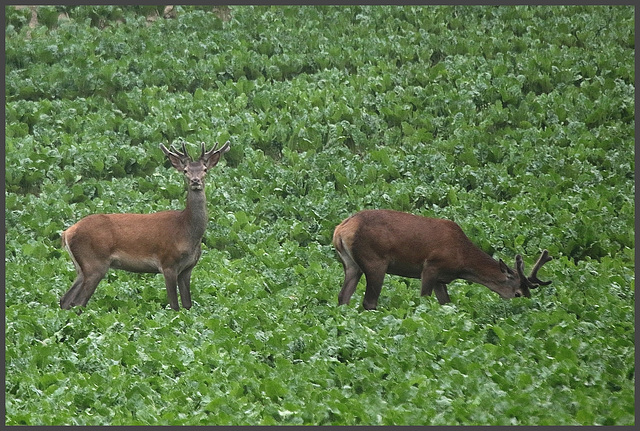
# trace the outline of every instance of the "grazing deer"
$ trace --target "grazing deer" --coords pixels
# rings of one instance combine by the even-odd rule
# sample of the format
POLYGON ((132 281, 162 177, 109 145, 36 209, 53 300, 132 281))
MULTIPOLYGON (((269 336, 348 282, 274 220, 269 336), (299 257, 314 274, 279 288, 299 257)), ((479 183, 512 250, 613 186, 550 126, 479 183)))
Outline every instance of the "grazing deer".
POLYGON ((440 305, 450 302, 446 284, 456 279, 463 279, 484 285, 504 298, 530 297, 530 289, 552 283, 540 281, 536 275, 541 266, 552 259, 545 249, 527 278, 524 273, 524 264, 521 256, 516 254, 516 269, 511 269, 501 260, 497 261, 474 245, 455 222, 447 220, 424 217, 391 210, 364 210, 349 217, 336 227, 333 237, 333 243, 343 263, 345 280, 338 297, 339 305, 348 304, 363 273, 366 278, 366 288, 362 307, 368 310, 376 308, 385 275, 390 274, 422 279, 421 295, 431 295, 434 290, 440 305))
POLYGON ((172 210, 149 214, 96 214, 85 217, 62 233, 62 245, 69 253, 76 269, 77 276, 71 287, 61 298, 60 305, 63 310, 76 305, 85 306, 109 268, 121 269, 132 272, 153 273, 163 273, 170 306, 175 310, 179 310, 176 286, 179 287, 181 303, 185 309, 191 308, 190 287, 190 275, 201 254, 201 241, 207 225, 207 213, 204 181, 206 172, 218 163, 222 155, 229 150, 230 145, 228 141, 220 148, 216 149, 217 144, 209 151, 205 153, 205 144, 201 143, 202 151, 199 160, 191 161, 183 142, 182 153, 171 146, 169 151, 162 143, 160 147, 177 170, 184 173, 188 189, 186 208, 182 211, 172 210))

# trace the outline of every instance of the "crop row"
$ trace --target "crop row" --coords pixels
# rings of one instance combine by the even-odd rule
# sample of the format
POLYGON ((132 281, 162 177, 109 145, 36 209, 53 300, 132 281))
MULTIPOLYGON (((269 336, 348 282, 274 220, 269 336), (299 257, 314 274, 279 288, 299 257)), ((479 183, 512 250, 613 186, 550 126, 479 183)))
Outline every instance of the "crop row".
POLYGON ((38 425, 156 424, 483 425, 633 424, 634 420, 634 220, 635 214, 633 8, 616 6, 511 7, 235 6, 224 22, 207 8, 177 6, 176 18, 149 22, 144 7, 59 7, 43 8, 42 26, 30 29, 23 11, 6 8, 6 309, 6 423, 38 425), (343 218, 363 208, 389 208, 455 220, 481 249, 512 264, 515 253, 523 253, 527 267, 544 247, 555 257, 543 270, 552 283, 535 291, 532 298, 503 302, 483 286, 451 283, 452 305, 419 296, 419 281, 387 276, 377 312, 361 312, 362 281, 350 306, 335 306, 343 272, 330 243, 333 229, 343 218), (71 262, 60 246, 60 232, 87 214, 115 212, 147 213, 184 207, 183 177, 172 169, 157 145, 184 141, 195 154, 199 143, 231 140, 231 150, 207 177, 209 221, 200 262, 193 272, 193 309, 176 313, 168 311, 161 277, 110 271, 82 314, 59 309, 58 300, 76 276, 71 262), (70 20, 53 19, 64 11, 70 20))

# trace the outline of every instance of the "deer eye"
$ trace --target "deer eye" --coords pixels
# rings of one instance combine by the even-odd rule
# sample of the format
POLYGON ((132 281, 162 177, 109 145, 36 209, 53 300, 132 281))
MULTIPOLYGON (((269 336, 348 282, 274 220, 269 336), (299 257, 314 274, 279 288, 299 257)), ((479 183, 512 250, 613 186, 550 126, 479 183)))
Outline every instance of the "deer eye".
POLYGON ((186 175, 187 172, 187 170, 186 166, 183 170, 183 171, 186 175))

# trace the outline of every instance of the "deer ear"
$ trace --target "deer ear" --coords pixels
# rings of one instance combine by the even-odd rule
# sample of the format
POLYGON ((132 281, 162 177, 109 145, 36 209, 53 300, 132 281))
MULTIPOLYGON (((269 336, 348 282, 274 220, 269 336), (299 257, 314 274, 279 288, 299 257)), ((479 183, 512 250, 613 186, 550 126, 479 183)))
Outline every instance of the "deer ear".
POLYGON ((171 163, 177 170, 181 171, 187 166, 184 162, 184 158, 176 154, 175 150, 172 145, 170 151, 162 144, 160 144, 160 147, 167 157, 171 163))
POLYGON ((502 259, 499 259, 499 261, 500 269, 503 273, 508 274, 510 273, 510 269, 505 263, 502 259))
POLYGON ((230 144, 228 140, 222 147, 216 150, 215 146, 208 152, 203 154, 201 158, 204 162, 208 169, 214 167, 219 161, 222 155, 228 151, 229 152, 230 144))
POLYGON ((204 159, 205 166, 209 169, 213 167, 219 162, 221 155, 220 153, 216 152, 209 157, 204 159))

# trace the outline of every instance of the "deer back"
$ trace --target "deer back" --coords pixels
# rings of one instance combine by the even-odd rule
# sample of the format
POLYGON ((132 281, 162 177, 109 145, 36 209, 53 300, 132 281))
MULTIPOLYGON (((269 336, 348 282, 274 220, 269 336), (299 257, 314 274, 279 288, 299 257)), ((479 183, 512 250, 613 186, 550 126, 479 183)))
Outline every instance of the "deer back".
POLYGON ((424 217, 391 210, 364 210, 348 218, 336 228, 335 236, 341 238, 345 246, 353 252, 357 260, 375 259, 393 262, 404 262, 415 265, 421 265, 427 260, 441 264, 451 270, 459 269, 464 266, 465 257, 470 247, 475 247, 457 224, 449 220, 424 217))

